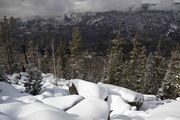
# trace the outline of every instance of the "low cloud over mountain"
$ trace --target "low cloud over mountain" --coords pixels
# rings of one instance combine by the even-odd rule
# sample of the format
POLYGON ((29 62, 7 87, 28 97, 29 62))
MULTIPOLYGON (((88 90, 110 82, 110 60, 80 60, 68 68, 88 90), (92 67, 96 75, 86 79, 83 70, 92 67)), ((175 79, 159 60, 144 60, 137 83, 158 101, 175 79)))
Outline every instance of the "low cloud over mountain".
POLYGON ((46 16, 58 15, 58 14, 70 12, 74 11, 78 11, 82 12, 87 11, 104 11, 115 10, 126 11, 130 9, 132 10, 136 10, 142 7, 142 3, 149 3, 147 4, 156 3, 158 4, 150 8, 153 9, 158 9, 162 10, 167 9, 177 9, 172 5, 174 4, 173 0, 0 0, 0 17, 5 16, 3 15, 10 16, 15 16, 19 17, 26 16, 33 16, 37 15, 46 16))

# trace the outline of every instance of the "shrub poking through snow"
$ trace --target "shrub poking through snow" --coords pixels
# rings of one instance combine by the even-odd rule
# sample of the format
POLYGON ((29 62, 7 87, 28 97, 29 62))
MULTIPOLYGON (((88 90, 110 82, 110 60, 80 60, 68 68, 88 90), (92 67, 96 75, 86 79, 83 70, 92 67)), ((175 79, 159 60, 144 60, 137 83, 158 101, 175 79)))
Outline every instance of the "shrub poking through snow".
POLYGON ((41 83, 43 78, 42 76, 42 72, 35 67, 32 67, 32 65, 28 65, 27 68, 28 78, 24 85, 25 89, 25 92, 29 93, 33 95, 35 95, 39 94, 39 93, 41 89, 42 84, 41 83))

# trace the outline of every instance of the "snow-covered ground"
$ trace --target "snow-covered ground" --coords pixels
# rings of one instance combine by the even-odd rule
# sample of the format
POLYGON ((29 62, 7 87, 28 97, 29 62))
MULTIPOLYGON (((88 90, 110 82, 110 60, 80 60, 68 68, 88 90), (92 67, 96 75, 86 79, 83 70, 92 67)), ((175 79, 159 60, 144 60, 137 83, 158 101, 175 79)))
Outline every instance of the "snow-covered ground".
POLYGON ((13 83, 12 85, 2 82, 0 82, 0 120, 109 120, 107 119, 114 120, 180 120, 180 97, 175 100, 161 100, 157 99, 155 95, 144 95, 128 89, 111 85, 100 83, 97 84, 77 79, 72 80, 68 80, 58 79, 58 87, 52 84, 55 79, 52 74, 43 74, 43 84, 42 89, 40 94, 36 96, 33 96, 24 92, 23 82, 26 78, 27 74, 25 73, 21 73, 21 80, 16 79, 19 74, 15 74, 9 77, 13 83), (79 95, 70 95, 68 86, 71 86, 73 83, 76 88, 79 95))

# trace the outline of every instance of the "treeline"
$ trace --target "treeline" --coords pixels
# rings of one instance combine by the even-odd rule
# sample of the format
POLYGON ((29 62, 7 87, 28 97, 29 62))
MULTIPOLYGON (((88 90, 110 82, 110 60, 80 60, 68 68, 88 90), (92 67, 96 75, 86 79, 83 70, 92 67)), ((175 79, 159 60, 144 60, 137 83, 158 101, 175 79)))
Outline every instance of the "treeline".
MULTIPOLYGON (((140 92, 147 94, 154 94, 162 96, 166 98, 174 98, 180 95, 180 46, 178 43, 172 50, 171 57, 165 57, 161 54, 163 53, 161 39, 158 45, 156 51, 147 51, 146 47, 143 44, 143 37, 137 32, 132 42, 132 49, 130 53, 127 52, 127 45, 126 40, 122 37, 120 33, 117 33, 116 38, 112 42, 111 48, 107 56, 101 55, 95 52, 91 52, 87 51, 83 48, 83 41, 80 30, 78 28, 74 28, 72 35, 72 39, 70 42, 62 38, 58 41, 53 38, 51 33, 42 34, 39 39, 35 40, 31 39, 31 35, 27 35, 26 39, 19 40, 13 37, 15 24, 16 20, 12 17, 8 20, 5 16, 3 20, 0 23, 0 56, 0 68, 1 76, 5 73, 25 72, 30 68, 25 66, 37 67, 41 71, 45 73, 53 73, 57 77, 68 79, 77 78, 95 82, 102 81, 131 89, 140 92), (40 47, 39 43, 41 39, 46 39, 47 42, 45 47, 43 48, 40 47)), ((164 48, 169 46, 163 46, 164 48)))
MULTIPOLYGON (((108 83, 129 88, 136 91, 147 94, 153 94, 161 96, 165 98, 175 98, 180 95, 180 46, 179 42, 174 48, 171 53, 171 57, 169 59, 162 56, 160 46, 160 42, 157 47, 157 51, 152 52, 148 54, 146 49, 144 45, 143 45, 140 37, 138 33, 137 33, 135 37, 132 41, 133 47, 128 60, 124 58, 125 54, 123 52, 125 41, 121 36, 119 33, 116 38, 117 39, 112 40, 113 44, 111 51, 108 57, 108 65, 107 70, 108 76, 107 81, 108 83)), ((164 46, 167 47, 169 46, 164 46)))

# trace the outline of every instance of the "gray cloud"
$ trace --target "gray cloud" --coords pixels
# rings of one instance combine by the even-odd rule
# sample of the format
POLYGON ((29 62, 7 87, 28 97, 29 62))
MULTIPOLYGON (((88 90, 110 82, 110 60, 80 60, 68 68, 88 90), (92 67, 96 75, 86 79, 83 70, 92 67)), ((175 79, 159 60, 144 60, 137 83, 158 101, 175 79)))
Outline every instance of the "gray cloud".
MULTIPOLYGON (((125 11, 129 9, 130 8, 134 10, 135 10, 141 7, 142 1, 148 1, 146 0, 0 0, 0 17, 5 16, 3 15, 10 16, 14 16, 18 17, 27 16, 33 16, 38 15, 45 16, 58 15, 62 13, 65 13, 75 11, 83 11, 81 12, 88 11, 101 11, 118 10, 125 11)), ((172 5, 172 0, 161 0, 159 4, 155 6, 154 6, 150 9, 174 9, 172 5)), ((160 1, 158 0, 149 0, 152 1, 160 1)))
POLYGON ((157 5, 150 8, 150 9, 157 10, 174 10, 178 9, 177 6, 174 5, 174 0, 160 0, 158 4, 157 5))

